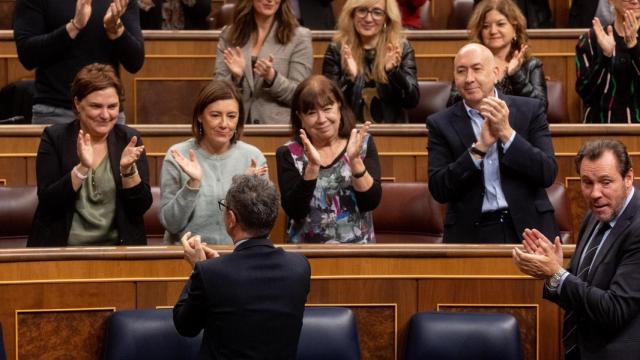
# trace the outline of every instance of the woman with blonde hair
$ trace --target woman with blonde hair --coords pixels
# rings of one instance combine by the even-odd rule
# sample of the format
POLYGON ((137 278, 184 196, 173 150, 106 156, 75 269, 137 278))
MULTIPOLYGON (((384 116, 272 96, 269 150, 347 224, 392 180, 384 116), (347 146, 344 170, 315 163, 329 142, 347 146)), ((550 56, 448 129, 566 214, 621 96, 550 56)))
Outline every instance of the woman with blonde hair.
POLYGON ((338 20, 337 31, 325 53, 323 65, 323 74, 338 84, 344 93, 347 103, 351 107, 358 121, 387 122, 408 122, 405 110, 416 106, 419 99, 419 91, 416 74, 415 53, 408 41, 402 37, 401 15, 396 0, 348 0, 344 6, 338 20))
POLYGON ((242 99, 246 110, 245 121, 249 123, 271 124, 288 122, 291 99, 297 85, 311 74, 313 62, 313 55, 310 31, 299 25, 286 0, 239 0, 235 6, 233 24, 223 30, 217 46, 215 78, 232 80, 242 91, 242 99))
MULTIPOLYGON (((497 89, 503 94, 535 98, 541 100, 546 109, 548 103, 546 83, 542 63, 538 58, 531 56, 529 51, 526 19, 516 4, 511 0, 484 0, 476 6, 469 21, 468 28, 471 41, 485 45, 493 54, 499 71, 497 89)), ((462 99, 452 87, 452 95, 450 99, 450 104, 462 99)))

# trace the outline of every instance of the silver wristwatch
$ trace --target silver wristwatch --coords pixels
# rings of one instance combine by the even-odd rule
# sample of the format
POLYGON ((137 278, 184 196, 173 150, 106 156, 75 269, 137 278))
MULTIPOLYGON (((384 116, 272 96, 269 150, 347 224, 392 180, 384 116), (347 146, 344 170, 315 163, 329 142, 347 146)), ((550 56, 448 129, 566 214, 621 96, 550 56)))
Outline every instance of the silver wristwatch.
POLYGON ((563 276, 563 275, 568 271, 563 268, 561 268, 558 272, 554 273, 548 281, 548 284, 550 288, 556 288, 560 285, 560 281, 563 276))

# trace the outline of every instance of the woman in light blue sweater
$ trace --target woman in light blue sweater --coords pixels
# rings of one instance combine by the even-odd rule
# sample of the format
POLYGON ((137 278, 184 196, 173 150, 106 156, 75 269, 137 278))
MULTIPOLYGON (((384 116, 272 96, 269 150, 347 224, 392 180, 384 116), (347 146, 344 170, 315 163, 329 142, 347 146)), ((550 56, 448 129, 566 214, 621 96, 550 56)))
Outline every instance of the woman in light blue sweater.
POLYGON ((159 217, 166 230, 164 239, 166 243, 179 242, 182 235, 188 231, 201 236, 203 242, 211 244, 232 244, 226 232, 223 217, 223 212, 216 203, 224 198, 235 174, 253 174, 266 176, 268 170, 265 157, 257 148, 239 140, 243 127, 244 109, 239 93, 228 80, 214 80, 200 92, 193 111, 192 128, 193 138, 174 145, 168 151, 164 160, 161 175, 161 206, 159 217))

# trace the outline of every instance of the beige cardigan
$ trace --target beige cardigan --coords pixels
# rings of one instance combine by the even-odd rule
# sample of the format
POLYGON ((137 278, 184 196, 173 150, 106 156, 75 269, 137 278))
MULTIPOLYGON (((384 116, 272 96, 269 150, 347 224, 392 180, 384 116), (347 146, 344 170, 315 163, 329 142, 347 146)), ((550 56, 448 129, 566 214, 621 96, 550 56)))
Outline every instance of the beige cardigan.
MULTIPOLYGON (((311 36, 309 29, 302 27, 298 27, 289 43, 284 45, 278 43, 275 37, 275 29, 279 25, 275 22, 258 55, 258 59, 266 58, 271 54, 274 58, 274 68, 278 72, 271 87, 267 87, 262 77, 254 76, 251 61, 252 42, 251 38, 241 49, 246 62, 243 79, 241 85, 246 116, 250 116, 246 123, 273 124, 290 124, 290 106, 293 94, 298 84, 311 75, 313 63, 313 54, 311 36)), ((218 42, 216 55, 215 78, 231 79, 231 73, 224 62, 223 52, 228 46, 226 41, 222 35, 218 42)))

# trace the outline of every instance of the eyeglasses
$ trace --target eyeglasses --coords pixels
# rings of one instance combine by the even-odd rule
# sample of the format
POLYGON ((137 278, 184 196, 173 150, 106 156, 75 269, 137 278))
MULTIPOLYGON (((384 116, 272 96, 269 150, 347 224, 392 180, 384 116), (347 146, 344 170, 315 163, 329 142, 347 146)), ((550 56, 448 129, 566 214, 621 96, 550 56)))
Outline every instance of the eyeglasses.
POLYGON ((371 14, 373 19, 378 21, 384 19, 386 15, 385 11, 379 8, 374 8, 370 9, 366 7, 359 7, 354 10, 354 13, 357 17, 362 18, 366 18, 370 12, 371 14))
POLYGON ((225 204, 225 200, 223 199, 219 200, 218 201, 219 210, 222 211, 229 209, 227 205, 225 204))

